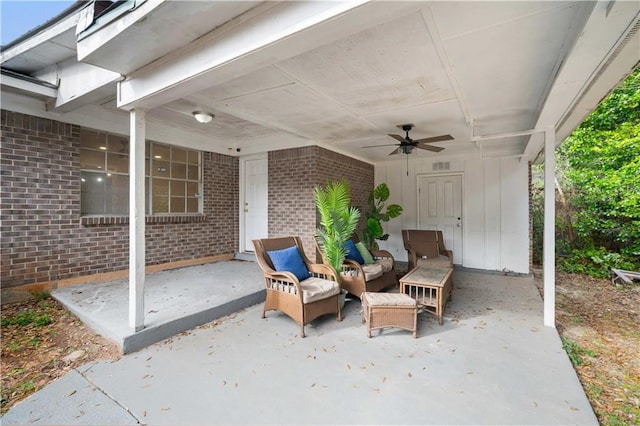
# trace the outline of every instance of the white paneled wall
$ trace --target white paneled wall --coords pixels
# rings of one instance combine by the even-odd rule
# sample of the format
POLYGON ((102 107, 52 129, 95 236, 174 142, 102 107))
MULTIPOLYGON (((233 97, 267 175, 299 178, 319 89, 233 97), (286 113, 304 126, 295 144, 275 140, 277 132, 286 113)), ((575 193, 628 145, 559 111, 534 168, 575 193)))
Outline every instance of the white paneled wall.
MULTIPOLYGON (((391 252, 398 261, 407 261, 407 254, 403 247, 401 229, 417 229, 418 207, 418 197, 417 180, 419 175, 461 174, 463 178, 462 199, 463 216, 462 221, 463 231, 462 266, 471 268, 529 273, 529 217, 528 194, 528 164, 512 158, 484 160, 480 159, 465 160, 455 159, 448 160, 448 169, 434 171, 434 162, 420 157, 410 157, 408 168, 405 160, 375 167, 375 184, 386 182, 392 194, 388 203, 399 203, 403 208, 403 215, 383 225, 390 236, 388 241, 380 243, 380 247, 391 252)), ((447 161, 439 158, 438 162, 447 161)))

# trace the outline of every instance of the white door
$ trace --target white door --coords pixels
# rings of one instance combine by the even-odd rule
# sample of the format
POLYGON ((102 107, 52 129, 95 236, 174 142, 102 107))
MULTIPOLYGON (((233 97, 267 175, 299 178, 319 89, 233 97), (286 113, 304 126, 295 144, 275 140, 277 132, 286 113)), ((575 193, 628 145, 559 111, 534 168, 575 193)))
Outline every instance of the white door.
POLYGON ((448 176, 418 176, 418 228, 426 230, 441 230, 444 236, 446 248, 453 251, 455 264, 462 264, 462 175, 450 175, 448 176))
POLYGON ((244 161, 244 199, 242 209, 245 241, 244 246, 245 251, 254 251, 252 240, 263 238, 268 238, 268 159, 262 158, 260 159, 249 159, 244 161))

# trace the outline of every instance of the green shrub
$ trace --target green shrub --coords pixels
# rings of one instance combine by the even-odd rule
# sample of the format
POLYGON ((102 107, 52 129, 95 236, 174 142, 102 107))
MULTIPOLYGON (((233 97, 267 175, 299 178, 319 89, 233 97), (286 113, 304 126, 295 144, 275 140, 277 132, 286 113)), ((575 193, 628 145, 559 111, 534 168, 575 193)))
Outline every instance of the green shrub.
POLYGON ((580 249, 574 249, 568 256, 559 258, 557 262, 557 269, 564 272, 586 274, 596 278, 605 278, 609 276, 611 269, 635 270, 638 266, 631 256, 625 256, 624 254, 608 251, 603 247, 596 248, 591 247, 580 249))

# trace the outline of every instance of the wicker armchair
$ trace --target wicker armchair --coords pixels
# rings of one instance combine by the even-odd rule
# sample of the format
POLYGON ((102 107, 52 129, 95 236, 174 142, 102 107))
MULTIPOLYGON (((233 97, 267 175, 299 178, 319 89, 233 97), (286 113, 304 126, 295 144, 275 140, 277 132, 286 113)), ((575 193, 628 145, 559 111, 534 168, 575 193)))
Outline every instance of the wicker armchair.
POLYGON ((425 266, 445 268, 453 268, 453 255, 451 250, 447 250, 444 244, 444 239, 442 231, 430 230, 402 230, 402 233, 404 246, 408 253, 408 265, 409 271, 417 266, 425 266))
POLYGON ((289 316, 301 326, 301 337, 305 337, 304 326, 321 315, 332 313, 336 313, 338 322, 342 320, 338 297, 340 290, 335 270, 327 265, 311 263, 304 253, 302 243, 298 237, 285 237, 281 238, 253 240, 257 261, 264 274, 266 289, 266 298, 262 318, 266 317, 266 312, 270 310, 279 310, 289 316), (296 246, 311 277, 300 281, 293 272, 283 271, 277 271, 268 252, 291 248, 296 246))
MULTIPOLYGON (((399 284, 395 269, 395 261, 391 253, 385 250, 375 250, 370 252, 375 262, 376 263, 368 265, 366 264, 362 265, 355 261, 347 259, 344 261, 340 278, 340 287, 359 299, 364 292, 377 292, 388 287, 400 285, 399 284)), ((317 249, 321 256, 324 263, 328 264, 323 254, 317 236, 315 239, 317 249)), ((351 239, 356 244, 359 240, 357 236, 353 235, 351 239)))

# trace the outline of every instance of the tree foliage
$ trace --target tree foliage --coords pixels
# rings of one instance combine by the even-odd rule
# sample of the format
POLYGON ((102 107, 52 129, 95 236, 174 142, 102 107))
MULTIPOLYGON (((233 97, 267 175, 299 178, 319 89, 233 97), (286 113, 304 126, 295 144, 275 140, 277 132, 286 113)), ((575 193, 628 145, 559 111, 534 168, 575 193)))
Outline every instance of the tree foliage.
POLYGON ((566 198, 565 216, 559 217, 558 226, 571 229, 571 233, 559 232, 566 240, 559 244, 568 248, 568 257, 559 263, 560 267, 571 270, 574 266, 590 262, 599 271, 593 275, 602 275, 609 267, 638 267, 640 263, 640 69, 637 69, 607 97, 563 143, 557 152, 558 160, 557 176, 560 189, 566 198))

